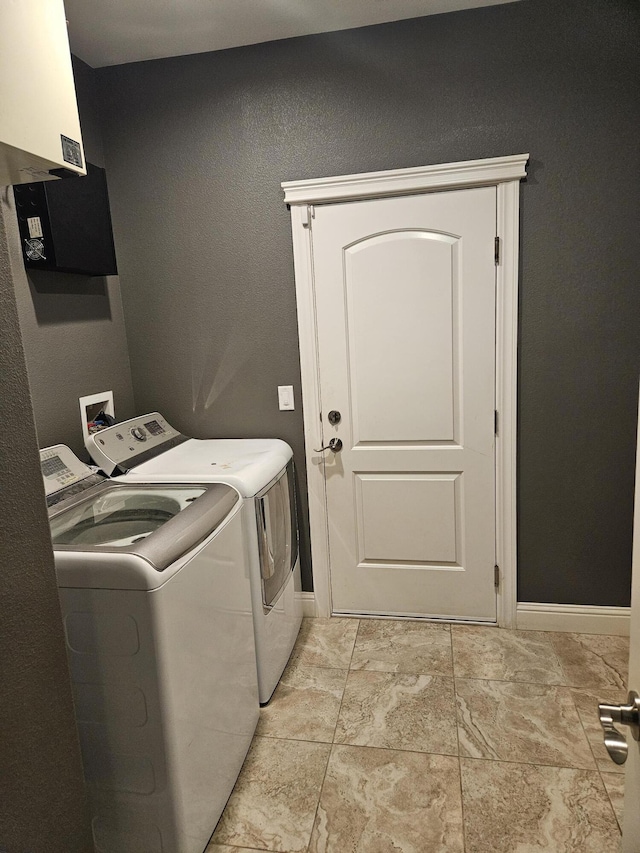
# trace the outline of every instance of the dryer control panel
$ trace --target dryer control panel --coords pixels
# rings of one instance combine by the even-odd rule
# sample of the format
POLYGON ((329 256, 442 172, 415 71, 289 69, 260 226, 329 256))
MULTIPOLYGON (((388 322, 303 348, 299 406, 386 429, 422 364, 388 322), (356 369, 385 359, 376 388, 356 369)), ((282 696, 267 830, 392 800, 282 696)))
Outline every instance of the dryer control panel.
POLYGON ((92 434, 89 439, 89 449, 94 462, 109 476, 114 473, 124 473, 137 465, 154 457, 187 439, 170 425, 161 414, 155 412, 119 423, 92 434))

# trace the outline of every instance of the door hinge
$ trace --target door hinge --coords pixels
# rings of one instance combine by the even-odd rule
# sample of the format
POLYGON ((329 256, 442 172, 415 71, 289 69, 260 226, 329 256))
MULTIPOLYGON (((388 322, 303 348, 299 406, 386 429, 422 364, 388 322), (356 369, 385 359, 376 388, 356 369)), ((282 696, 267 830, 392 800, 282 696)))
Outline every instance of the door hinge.
POLYGON ((302 209, 302 221, 303 227, 311 229, 312 219, 315 218, 315 211, 313 205, 308 205, 302 209))
POLYGON ((499 415, 497 410, 494 410, 494 433, 497 437, 498 434, 499 424, 499 415))
POLYGON ((497 563, 494 567, 494 585, 496 589, 498 589, 500 585, 500 569, 497 563))
POLYGON ((500 238, 496 235, 494 242, 494 259, 496 266, 500 261, 500 238))

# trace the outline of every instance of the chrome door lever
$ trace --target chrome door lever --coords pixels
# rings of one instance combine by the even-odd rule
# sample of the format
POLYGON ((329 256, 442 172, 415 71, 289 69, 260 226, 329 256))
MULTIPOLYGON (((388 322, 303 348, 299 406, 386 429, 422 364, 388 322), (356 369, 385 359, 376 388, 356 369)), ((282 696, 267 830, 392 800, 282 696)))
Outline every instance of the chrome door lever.
POLYGON ((614 723, 629 726, 633 739, 640 742, 640 697, 636 691, 629 691, 627 705, 612 705, 603 703, 598 705, 600 723, 603 729, 605 745, 610 756, 616 764, 621 765, 625 763, 628 755, 628 744, 623 734, 616 729, 614 723))
POLYGON ((314 449, 314 452, 323 452, 327 450, 330 450, 335 453, 339 452, 343 448, 343 443, 341 439, 337 438, 332 438, 327 445, 318 449, 314 449))

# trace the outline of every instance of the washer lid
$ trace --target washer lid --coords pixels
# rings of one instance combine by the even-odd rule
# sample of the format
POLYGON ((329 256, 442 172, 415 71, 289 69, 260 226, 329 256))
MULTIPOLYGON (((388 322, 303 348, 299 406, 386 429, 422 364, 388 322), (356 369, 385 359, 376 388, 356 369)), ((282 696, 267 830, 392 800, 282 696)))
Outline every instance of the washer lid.
MULTIPOLYGON (((107 481, 49 511, 53 550, 134 555, 143 559, 157 572, 162 572, 211 534, 227 516, 240 498, 233 488, 222 484, 162 485, 125 484, 107 481)), ((87 559, 87 567, 90 572, 91 560, 87 559)))
POLYGON ((128 471, 122 479, 131 482, 224 482, 235 487, 244 498, 253 497, 280 474, 292 457, 292 451, 287 443, 279 439, 190 439, 180 444, 128 471))
POLYGON ((128 482, 225 482, 235 487, 243 497, 252 497, 280 474, 292 457, 292 451, 287 443, 279 439, 188 439, 172 427, 161 414, 154 412, 109 427, 91 436, 92 456, 101 469, 110 476, 122 475, 128 482))

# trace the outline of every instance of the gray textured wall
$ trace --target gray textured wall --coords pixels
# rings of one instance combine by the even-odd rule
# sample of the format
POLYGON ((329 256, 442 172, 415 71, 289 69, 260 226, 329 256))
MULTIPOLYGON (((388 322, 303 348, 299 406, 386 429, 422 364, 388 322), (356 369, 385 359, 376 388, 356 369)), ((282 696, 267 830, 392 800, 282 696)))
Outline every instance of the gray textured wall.
MULTIPOLYGON (((123 419, 135 415, 129 360, 118 277, 90 277, 60 273, 31 271, 27 274, 19 260, 15 268, 15 286, 39 444, 43 446, 64 442, 85 459, 86 455, 81 435, 78 397, 106 390, 113 390, 117 416, 123 419)), ((99 117, 99 100, 96 93, 93 69, 78 60, 74 60, 74 70, 86 159, 93 164, 105 166, 99 117)), ((6 220, 12 243, 19 239, 13 209, 6 220)))
POLYGON ((181 429, 195 435, 280 435, 292 444, 303 475, 303 448, 290 225, 278 184, 286 180, 531 152, 530 178, 522 188, 522 241, 519 440, 519 600, 617 605, 629 602, 634 442, 639 357, 638 253, 633 251, 638 229, 638 5, 627 0, 525 0, 514 4, 227 51, 102 69, 103 129, 137 408, 161 410, 181 429), (295 384, 299 406, 294 414, 277 411, 276 384, 295 384))
POLYGON ((2 430, 0 466, 0 849, 9 853, 24 851, 55 853, 89 853, 93 851, 80 756, 44 496, 25 362, 20 338, 9 249, 4 224, 6 209, 3 202, 0 211, 0 422, 2 430))

